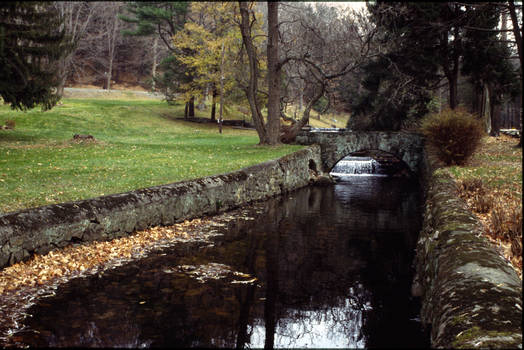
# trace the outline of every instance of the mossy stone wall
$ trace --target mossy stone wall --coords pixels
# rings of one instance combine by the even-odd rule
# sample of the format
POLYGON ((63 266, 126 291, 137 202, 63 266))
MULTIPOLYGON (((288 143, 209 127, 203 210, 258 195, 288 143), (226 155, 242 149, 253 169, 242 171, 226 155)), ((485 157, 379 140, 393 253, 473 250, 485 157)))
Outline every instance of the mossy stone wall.
POLYGON ((27 259, 34 253, 44 254, 54 249, 66 246, 74 242, 83 242, 99 240, 107 240, 127 235, 135 231, 158 225, 169 225, 188 219, 228 210, 256 200, 261 200, 306 186, 324 175, 317 170, 321 168, 320 146, 312 146, 281 158, 252 166, 230 173, 136 190, 124 193, 105 196, 91 199, 39 207, 6 214, 0 216, 0 268, 27 259))
POLYGON ((413 285, 413 294, 422 297, 421 317, 424 324, 431 326, 431 346, 437 348, 522 348, 522 282, 511 265, 484 236, 481 224, 468 208, 464 200, 459 197, 454 179, 444 170, 435 168, 435 161, 427 156, 425 174, 424 178, 426 195, 423 228, 418 240, 416 262, 417 272, 413 285))

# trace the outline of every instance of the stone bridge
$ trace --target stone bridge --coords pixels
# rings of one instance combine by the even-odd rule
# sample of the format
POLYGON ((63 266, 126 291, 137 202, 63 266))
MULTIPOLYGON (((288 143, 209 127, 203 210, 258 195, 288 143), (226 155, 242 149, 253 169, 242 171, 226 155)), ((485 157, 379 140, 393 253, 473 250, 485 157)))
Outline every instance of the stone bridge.
POLYGON ((351 155, 375 155, 382 152, 394 157, 404 162, 407 166, 415 175, 419 176, 423 165, 424 140, 422 135, 417 133, 384 131, 352 131, 344 129, 303 129, 296 138, 296 143, 304 145, 318 144, 321 148, 322 171, 328 172, 333 168, 336 163, 346 156, 351 155))

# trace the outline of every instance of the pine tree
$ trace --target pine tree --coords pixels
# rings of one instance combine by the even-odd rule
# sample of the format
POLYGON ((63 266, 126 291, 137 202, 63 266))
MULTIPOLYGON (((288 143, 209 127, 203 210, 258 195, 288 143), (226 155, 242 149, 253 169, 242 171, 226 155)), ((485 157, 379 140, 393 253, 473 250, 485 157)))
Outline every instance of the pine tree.
POLYGON ((59 14, 51 3, 41 2, 0 2, 0 95, 6 104, 10 104, 13 109, 27 110, 41 104, 43 111, 52 108, 58 101, 60 96, 55 92, 59 84, 58 73, 58 63, 61 57, 67 53, 69 49, 64 40, 64 32, 59 14))
POLYGON ((183 28, 188 10, 189 2, 155 2, 129 2, 126 9, 132 16, 122 15, 118 17, 125 22, 136 23, 136 29, 131 31, 125 31, 124 34, 135 35, 146 35, 158 34, 170 51, 175 50, 171 40, 178 30, 183 28))
MULTIPOLYGON (((171 53, 179 53, 179 49, 173 45, 173 38, 177 32, 183 28, 186 21, 190 2, 141 2, 137 1, 128 3, 126 9, 129 15, 120 15, 119 18, 124 21, 130 23, 136 23, 136 29, 122 32, 125 35, 148 36, 154 35, 160 38, 171 53)), ((168 103, 173 103, 175 94, 180 92, 181 83, 188 83, 192 80, 194 72, 179 60, 172 57, 168 57, 158 64, 163 73, 161 76, 153 76, 153 86, 160 89, 164 94, 168 103)), ((194 97, 190 97, 186 102, 186 116, 194 117, 194 97)), ((156 71, 155 67, 152 71, 156 71)))

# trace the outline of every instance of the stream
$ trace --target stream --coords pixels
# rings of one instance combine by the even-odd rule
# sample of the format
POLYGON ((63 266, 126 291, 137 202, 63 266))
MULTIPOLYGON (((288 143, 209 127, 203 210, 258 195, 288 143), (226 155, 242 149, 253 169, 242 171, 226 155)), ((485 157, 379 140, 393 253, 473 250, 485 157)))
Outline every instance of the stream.
POLYGON ((54 296, 42 298, 28 310, 24 329, 16 334, 20 342, 32 347, 146 347, 309 348, 429 347, 429 336, 418 320, 420 305, 410 294, 415 246, 422 219, 420 188, 414 179, 377 176, 353 176, 326 187, 309 187, 228 213, 230 220, 215 223, 213 239, 176 245, 155 252, 146 257, 96 275, 74 279, 60 286, 54 296))

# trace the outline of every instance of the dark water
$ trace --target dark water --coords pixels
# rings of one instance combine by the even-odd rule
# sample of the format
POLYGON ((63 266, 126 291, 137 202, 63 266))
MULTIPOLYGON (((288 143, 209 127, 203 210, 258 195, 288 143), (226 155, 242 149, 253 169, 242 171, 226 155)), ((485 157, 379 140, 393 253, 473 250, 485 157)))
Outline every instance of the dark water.
POLYGON ((347 182, 328 187, 312 187, 299 190, 284 198, 273 199, 235 213, 239 218, 217 228, 223 235, 215 237, 213 244, 198 242, 167 249, 143 259, 106 272, 101 276, 75 279, 59 288, 54 297, 45 298, 29 309, 25 332, 19 333, 20 339, 30 346, 135 347, 315 347, 319 348, 392 347, 429 347, 428 338, 416 320, 418 313, 417 301, 410 298, 411 267, 416 239, 421 223, 420 192, 411 180, 380 177, 356 177, 347 182))

